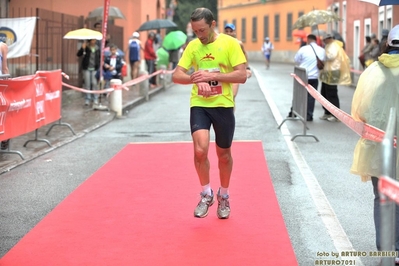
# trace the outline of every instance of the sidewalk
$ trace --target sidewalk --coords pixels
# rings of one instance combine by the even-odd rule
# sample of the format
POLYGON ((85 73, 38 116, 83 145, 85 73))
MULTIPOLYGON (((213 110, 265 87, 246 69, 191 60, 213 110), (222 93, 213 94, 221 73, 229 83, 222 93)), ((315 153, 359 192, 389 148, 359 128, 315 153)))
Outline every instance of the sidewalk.
MULTIPOLYGON (((0 174, 9 171, 14 168, 64 145, 84 136, 90 132, 110 122, 116 118, 116 113, 105 108, 105 110, 94 110, 92 107, 84 105, 84 95, 80 92, 73 90, 64 90, 62 96, 62 101, 61 120, 51 124, 42 127, 37 130, 37 137, 35 131, 29 133, 12 139, 11 138, 9 150, 16 153, 0 152, 0 174)), ((137 105, 146 101, 146 97, 140 95, 140 89, 138 85, 131 88, 129 91, 123 90, 123 113, 137 105)), ((163 87, 158 87, 150 90, 148 97, 150 97, 163 89, 163 87)), ((108 101, 109 99, 102 97, 102 106, 109 107, 108 101)))

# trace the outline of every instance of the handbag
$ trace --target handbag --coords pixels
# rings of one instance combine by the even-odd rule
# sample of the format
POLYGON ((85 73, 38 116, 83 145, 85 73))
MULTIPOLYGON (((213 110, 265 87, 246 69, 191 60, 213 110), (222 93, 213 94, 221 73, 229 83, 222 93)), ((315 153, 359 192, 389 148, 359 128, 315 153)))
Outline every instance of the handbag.
POLYGON ((324 68, 324 62, 321 60, 320 60, 315 51, 313 47, 312 46, 311 44, 310 46, 314 52, 316 57, 317 63, 317 67, 319 70, 323 70, 324 68))

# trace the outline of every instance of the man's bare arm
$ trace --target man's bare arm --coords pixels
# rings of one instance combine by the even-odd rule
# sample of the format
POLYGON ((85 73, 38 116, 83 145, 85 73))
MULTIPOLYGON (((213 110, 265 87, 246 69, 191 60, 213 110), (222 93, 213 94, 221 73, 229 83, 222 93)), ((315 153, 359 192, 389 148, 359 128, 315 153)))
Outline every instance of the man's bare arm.
POLYGON ((181 84, 191 84, 193 83, 190 78, 190 74, 189 76, 187 73, 188 70, 178 65, 175 70, 172 76, 172 80, 174 83, 181 84))

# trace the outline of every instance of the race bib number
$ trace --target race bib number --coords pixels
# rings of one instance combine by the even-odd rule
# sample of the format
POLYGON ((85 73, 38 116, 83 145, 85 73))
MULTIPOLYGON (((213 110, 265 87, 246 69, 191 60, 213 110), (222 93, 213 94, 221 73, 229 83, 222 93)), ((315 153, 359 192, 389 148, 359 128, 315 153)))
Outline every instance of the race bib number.
MULTIPOLYGON (((211 88, 211 96, 220 95, 222 95, 222 84, 220 82, 216 81, 209 81, 208 83, 211 88)), ((212 69, 205 69, 204 71, 220 73, 220 69, 219 68, 216 68, 212 69)), ((203 95, 203 93, 198 91, 198 95, 203 95)))

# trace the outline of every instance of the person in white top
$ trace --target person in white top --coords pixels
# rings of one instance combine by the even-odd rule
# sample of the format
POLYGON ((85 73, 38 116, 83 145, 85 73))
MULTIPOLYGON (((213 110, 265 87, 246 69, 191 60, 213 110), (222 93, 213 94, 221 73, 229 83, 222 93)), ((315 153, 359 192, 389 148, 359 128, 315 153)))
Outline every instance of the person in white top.
POLYGON ((270 41, 269 37, 266 37, 262 47, 261 49, 265 57, 266 61, 266 68, 269 69, 270 65, 270 63, 271 53, 274 48, 273 44, 270 41))
MULTIPOLYGON (((316 42, 316 36, 312 34, 307 36, 307 45, 301 47, 295 55, 294 60, 298 66, 306 69, 308 78, 308 84, 317 90, 319 82, 318 78, 319 76, 319 70, 317 66, 317 62, 316 55, 320 60, 325 61, 325 53, 324 48, 320 47, 316 42)), ((313 112, 314 110, 315 100, 308 92, 307 115, 307 121, 313 121, 313 112)))
POLYGON ((131 75, 131 79, 136 79, 139 75, 139 73, 141 61, 140 53, 143 48, 140 40, 139 39, 140 35, 138 32, 134 32, 131 39, 129 40, 129 44, 127 49, 129 53, 130 71, 131 75))

